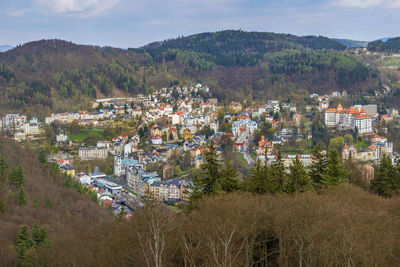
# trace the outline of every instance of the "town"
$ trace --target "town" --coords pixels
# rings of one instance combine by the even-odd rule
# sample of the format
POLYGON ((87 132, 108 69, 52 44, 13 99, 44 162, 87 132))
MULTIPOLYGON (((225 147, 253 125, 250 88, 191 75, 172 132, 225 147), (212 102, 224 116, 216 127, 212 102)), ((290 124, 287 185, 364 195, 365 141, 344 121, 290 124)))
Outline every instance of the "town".
POLYGON ((370 180, 374 177, 374 168, 384 155, 390 156, 393 164, 397 164, 399 156, 395 151, 387 126, 399 120, 397 109, 379 110, 377 104, 357 104, 344 107, 341 102, 346 102, 347 93, 343 91, 321 96, 313 94, 299 105, 292 101, 284 102, 272 99, 262 103, 220 102, 213 96, 210 88, 199 83, 188 86, 178 85, 156 90, 149 95, 138 95, 134 97, 97 99, 88 110, 73 112, 54 113, 40 122, 38 118, 17 114, 6 114, 0 121, 0 129, 4 138, 12 138, 16 141, 39 145, 46 151, 47 161, 56 164, 61 171, 97 194, 97 198, 101 204, 112 209, 117 214, 130 211, 132 206, 150 195, 174 208, 187 201, 191 191, 191 179, 199 170, 209 143, 213 142, 219 161, 230 160, 238 169, 252 166, 258 160, 267 164, 272 163, 280 156, 287 171, 297 157, 307 167, 313 162, 312 148, 319 143, 327 144, 326 149, 335 148, 340 152, 343 160, 353 160, 359 163, 365 179, 370 180))

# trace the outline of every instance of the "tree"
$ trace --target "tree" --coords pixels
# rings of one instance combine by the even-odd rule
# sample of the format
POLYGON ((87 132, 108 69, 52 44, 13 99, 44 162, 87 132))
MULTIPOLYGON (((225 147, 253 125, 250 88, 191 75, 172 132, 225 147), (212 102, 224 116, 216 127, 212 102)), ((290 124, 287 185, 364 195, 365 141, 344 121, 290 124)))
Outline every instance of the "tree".
POLYGON ((49 241, 46 227, 41 227, 38 221, 36 220, 33 225, 31 229, 32 240, 36 246, 47 246, 49 245, 49 241))
POLYGON ((16 186, 17 187, 21 187, 25 181, 25 177, 21 166, 18 166, 18 168, 13 168, 10 172, 9 174, 10 178, 10 182, 11 184, 16 186))
POLYGON ((229 161, 225 161, 224 167, 221 172, 221 187, 223 191, 228 192, 232 192, 238 190, 240 187, 238 180, 238 173, 236 170, 229 161))
POLYGON ((25 224, 20 230, 18 233, 17 237, 16 246, 18 254, 18 259, 21 263, 24 260, 26 251, 30 248, 32 247, 33 243, 30 237, 29 236, 28 228, 25 224))
POLYGON ((249 192, 260 194, 264 194, 268 193, 272 191, 271 179, 269 169, 266 163, 262 165, 260 160, 257 160, 256 164, 252 167, 251 172, 251 176, 247 179, 246 184, 246 190, 249 192))
POLYGON ((384 155, 380 162, 379 166, 376 168, 375 175, 371 182, 370 189, 373 192, 384 197, 391 197, 394 195, 399 193, 400 183, 399 170, 394 167, 391 163, 391 159, 386 155, 384 155))
POLYGON ((42 149, 41 151, 40 149, 39 156, 39 160, 41 164, 46 165, 47 162, 46 155, 45 151, 42 149))
POLYGON ((322 183, 326 174, 327 170, 327 163, 326 156, 323 152, 322 146, 323 145, 319 144, 314 148, 313 153, 314 158, 312 163, 310 166, 310 177, 315 186, 319 187, 322 183))
POLYGON ((284 184, 286 175, 284 166, 280 152, 278 154, 277 160, 271 164, 271 168, 270 168, 272 176, 273 190, 272 188, 274 194, 275 193, 282 192, 284 188, 284 184))
POLYGON ((5 179, 6 170, 7 168, 7 164, 4 158, 1 157, 0 160, 0 182, 4 181, 5 179))
POLYGON ((296 155, 296 158, 290 167, 290 173, 286 176, 288 176, 287 183, 285 189, 285 191, 289 193, 304 192, 310 189, 310 179, 306 169, 305 168, 303 164, 298 158, 296 155))
POLYGON ((20 206, 25 206, 27 203, 24 190, 22 186, 20 187, 19 187, 16 200, 16 204, 20 206))
POLYGON ((334 186, 345 181, 347 177, 347 171, 346 171, 344 166, 341 161, 341 159, 337 150, 335 149, 334 149, 328 153, 326 173, 323 178, 321 182, 325 185, 329 187, 334 186))
POLYGON ((212 142, 208 145, 204 158, 205 162, 200 166, 202 171, 201 176, 198 176, 193 179, 193 184, 192 189, 193 191, 191 195, 191 201, 195 201, 203 196, 215 195, 221 191, 221 171, 220 173, 221 166, 217 158, 215 148, 212 142))
POLYGON ((332 138, 331 137, 328 148, 329 151, 334 150, 341 151, 344 146, 345 142, 344 138, 339 136, 340 137, 332 138))

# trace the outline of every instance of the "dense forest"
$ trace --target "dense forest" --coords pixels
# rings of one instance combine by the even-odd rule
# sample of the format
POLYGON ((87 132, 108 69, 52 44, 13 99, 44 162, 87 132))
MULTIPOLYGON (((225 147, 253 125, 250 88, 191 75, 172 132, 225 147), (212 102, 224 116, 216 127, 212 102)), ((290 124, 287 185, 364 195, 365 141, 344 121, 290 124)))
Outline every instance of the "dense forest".
MULTIPOLYGON (((215 266, 354 266, 395 266, 400 252, 399 234, 400 224, 398 206, 399 170, 384 159, 371 185, 371 191, 390 198, 383 198, 362 189, 363 182, 356 168, 350 173, 343 170, 335 152, 330 152, 327 159, 327 169, 312 168, 308 175, 299 161, 291 167, 292 176, 279 176, 281 167, 279 162, 269 167, 256 164, 244 184, 237 184, 235 172, 228 163, 216 170, 215 152, 211 148, 206 157, 207 161, 202 166, 202 174, 194 182, 195 193, 191 199, 191 204, 178 213, 149 197, 144 200, 145 205, 136 207, 130 219, 112 215, 111 211, 96 204, 96 200, 77 183, 61 175, 44 159, 44 154, 19 145, 10 140, 0 139, 0 266, 215 266), (320 177, 317 187, 310 186, 315 177, 320 177), (276 182, 287 180, 284 184, 276 182)), ((322 167, 323 156, 313 165, 322 167)))
POLYGON ((368 43, 367 49, 371 51, 381 52, 398 53, 400 50, 400 37, 395 37, 397 38, 391 38, 389 39, 385 42, 381 40, 379 40, 373 41, 368 43))
POLYGON ((213 33, 205 33, 151 44, 142 48, 125 50, 116 48, 79 45, 59 40, 42 40, 21 45, 0 55, 0 112, 13 111, 22 111, 29 114, 47 114, 51 111, 62 111, 87 107, 89 101, 95 97, 122 96, 140 93, 149 93, 157 88, 164 87, 182 81, 186 84, 200 81, 210 86, 217 97, 241 100, 250 95, 263 98, 283 96, 296 92, 307 93, 324 93, 345 89, 349 92, 362 90, 367 91, 379 86, 377 70, 361 62, 344 50, 345 46, 329 38, 310 36, 302 37, 281 34, 235 31, 225 31, 213 33))

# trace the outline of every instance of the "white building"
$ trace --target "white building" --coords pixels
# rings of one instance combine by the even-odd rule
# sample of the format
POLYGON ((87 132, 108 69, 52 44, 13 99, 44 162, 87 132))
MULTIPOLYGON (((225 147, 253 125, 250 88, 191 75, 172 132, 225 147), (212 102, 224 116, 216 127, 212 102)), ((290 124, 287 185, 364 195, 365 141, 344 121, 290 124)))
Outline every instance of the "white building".
POLYGON ((244 119, 246 120, 234 121, 232 124, 232 132, 234 136, 235 139, 239 137, 242 132, 247 131, 251 134, 257 129, 257 123, 254 121, 250 121, 252 120, 244 119))
POLYGON ((372 132, 372 116, 366 113, 364 108, 361 109, 361 111, 356 108, 343 109, 342 105, 340 103, 336 109, 332 108, 325 111, 325 123, 327 127, 339 127, 343 129, 353 129, 353 130, 357 127, 359 133, 363 134, 372 132))

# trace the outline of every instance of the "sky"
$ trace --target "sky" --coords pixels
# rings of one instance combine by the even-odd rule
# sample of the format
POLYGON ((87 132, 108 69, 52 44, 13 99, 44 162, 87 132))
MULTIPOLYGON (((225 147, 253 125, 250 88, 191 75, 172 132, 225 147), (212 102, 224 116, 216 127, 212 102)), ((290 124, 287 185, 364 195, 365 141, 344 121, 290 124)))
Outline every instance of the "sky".
POLYGON ((152 42, 204 32, 211 32, 230 29, 239 29, 250 31, 289 33, 299 35, 319 35, 338 38, 347 38, 357 40, 373 40, 384 37, 400 37, 400 0, 0 0, 0 45, 16 45, 36 40, 47 39, 61 39, 76 43, 127 48, 139 47, 152 42))

